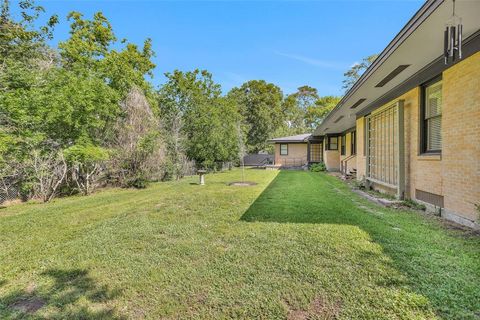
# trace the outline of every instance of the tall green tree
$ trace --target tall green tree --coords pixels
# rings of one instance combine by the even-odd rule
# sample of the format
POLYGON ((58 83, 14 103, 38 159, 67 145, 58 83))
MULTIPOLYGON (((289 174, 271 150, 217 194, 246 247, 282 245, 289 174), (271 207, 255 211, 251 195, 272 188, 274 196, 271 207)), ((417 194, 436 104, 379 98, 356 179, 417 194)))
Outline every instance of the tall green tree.
MULTIPOLYGON (((151 59, 154 55, 149 38, 144 42, 143 49, 126 42, 118 43, 108 20, 102 13, 96 13, 92 19, 85 19, 79 12, 73 12, 67 17, 71 22, 70 37, 59 44, 58 50, 47 46, 47 40, 52 38, 52 30, 58 20, 55 15, 48 19, 46 25, 38 27, 37 19, 43 11, 42 7, 36 6, 32 0, 25 0, 18 3, 20 14, 16 21, 9 13, 9 2, 3 0, 0 14, 0 161, 15 163, 14 167, 23 169, 15 176, 22 176, 20 180, 33 183, 33 188, 41 189, 43 194, 54 195, 57 187, 65 182, 65 150, 101 150, 112 145, 117 120, 126 116, 126 111, 120 107, 131 88, 142 88, 143 94, 153 100, 154 92, 146 77, 152 74, 154 65, 151 59)), ((88 160, 86 156, 75 157, 75 167, 82 168, 91 176, 91 170, 98 159, 88 160)), ((13 181, 11 172, 2 172, 0 179, 7 176, 9 181, 13 181)), ((77 169, 77 176, 83 171, 77 169)))
POLYGON ((268 139, 273 137, 278 128, 285 126, 285 119, 282 107, 283 94, 279 87, 263 80, 254 80, 244 83, 240 88, 233 88, 228 94, 229 98, 233 99, 237 104, 245 124, 247 151, 255 153, 266 150, 270 147, 267 142, 268 139))
POLYGON ((57 16, 52 16, 47 19, 47 23, 38 27, 38 18, 44 11, 43 7, 35 5, 33 1, 28 0, 15 2, 20 13, 18 20, 14 20, 10 13, 10 2, 5 0, 1 2, 0 15, 0 141, 0 158, 13 163, 22 160, 25 155, 25 138, 34 131, 31 125, 27 129, 25 125, 32 122, 29 106, 35 91, 42 82, 44 71, 52 66, 55 59, 51 49, 46 45, 46 40, 51 39, 53 28, 58 20, 57 16))
POLYGON ((341 99, 341 97, 331 96, 324 96, 320 97, 316 100, 314 105, 308 107, 305 114, 305 122, 308 129, 312 132, 318 127, 328 114, 338 103, 341 99))
POLYGON ((307 113, 311 113, 313 108, 315 108, 315 103, 319 98, 317 89, 306 85, 305 86, 299 87, 296 92, 286 97, 283 103, 283 111, 287 124, 289 134, 298 134, 308 132, 312 130, 311 124, 308 120, 307 113))
POLYGON ((68 20, 71 21, 69 38, 59 44, 60 53, 63 65, 66 69, 81 73, 95 73, 99 78, 104 79, 109 86, 115 90, 124 98, 132 87, 142 88, 150 99, 152 92, 151 84, 145 79, 146 75, 152 77, 155 65, 152 61, 154 54, 152 47, 151 39, 146 39, 142 48, 125 40, 120 41, 123 47, 118 43, 112 27, 107 18, 100 12, 95 13, 92 19, 85 19, 81 13, 73 12, 68 15, 68 20), (113 46, 122 48, 120 50, 114 49, 113 46))
POLYGON ((347 71, 344 74, 343 86, 341 87, 347 91, 348 91, 360 77, 363 73, 373 62, 378 56, 378 54, 374 54, 362 59, 361 63, 356 63, 347 71))
POLYGON ((158 91, 160 113, 167 142, 167 151, 171 169, 171 178, 180 177, 183 163, 187 158, 196 161, 197 165, 209 168, 213 167, 216 162, 230 161, 238 156, 238 140, 235 128, 239 119, 236 105, 229 99, 221 97, 221 87, 213 81, 211 74, 204 70, 197 70, 186 72, 175 70, 174 72, 165 74, 168 80, 158 91))

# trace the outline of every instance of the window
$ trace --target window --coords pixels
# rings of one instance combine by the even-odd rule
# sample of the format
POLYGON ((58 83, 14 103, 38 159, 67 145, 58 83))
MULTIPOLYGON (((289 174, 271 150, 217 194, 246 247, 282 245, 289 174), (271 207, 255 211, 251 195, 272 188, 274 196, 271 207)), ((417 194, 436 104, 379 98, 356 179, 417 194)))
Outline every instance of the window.
POLYGON ((351 155, 357 154, 356 153, 356 131, 352 131, 351 134, 351 155))
POLYGON ((338 137, 328 137, 327 140, 327 150, 338 150, 338 137))
POLYGON ((441 128, 442 126, 442 82, 438 78, 422 86, 421 117, 421 151, 424 153, 437 153, 441 152, 442 146, 441 128))
POLYGON ((280 144, 280 155, 288 155, 288 144, 280 144))
POLYGON ((346 135, 342 135, 341 138, 341 155, 345 155, 346 153, 346 135))

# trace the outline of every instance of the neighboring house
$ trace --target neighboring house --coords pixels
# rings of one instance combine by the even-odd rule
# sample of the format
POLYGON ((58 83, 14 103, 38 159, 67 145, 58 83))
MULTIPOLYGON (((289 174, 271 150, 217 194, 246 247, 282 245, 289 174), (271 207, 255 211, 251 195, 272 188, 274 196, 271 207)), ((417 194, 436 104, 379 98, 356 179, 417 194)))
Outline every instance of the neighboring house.
POLYGON ((323 158, 328 170, 340 170, 345 174, 356 168, 357 180, 364 180, 372 188, 395 194, 401 199, 406 198, 417 200, 434 209, 446 218, 471 227, 479 228, 479 213, 475 206, 480 200, 480 1, 456 1, 456 15, 462 18, 463 26, 462 57, 455 52, 456 60, 444 59, 444 32, 446 24, 452 14, 452 1, 428 0, 383 51, 315 131, 314 136, 325 141, 323 158))
POLYGON ((270 139, 269 142, 275 144, 274 165, 278 167, 301 167, 309 164, 310 163, 316 163, 324 161, 322 160, 323 139, 314 139, 311 134, 301 134, 299 135, 270 139))

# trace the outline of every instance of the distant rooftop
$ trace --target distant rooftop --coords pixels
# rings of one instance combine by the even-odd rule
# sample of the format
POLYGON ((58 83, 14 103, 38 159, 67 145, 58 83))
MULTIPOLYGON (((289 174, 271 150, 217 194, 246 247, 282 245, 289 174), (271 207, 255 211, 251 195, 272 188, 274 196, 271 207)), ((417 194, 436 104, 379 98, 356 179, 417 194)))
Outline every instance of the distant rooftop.
POLYGON ((305 142, 310 138, 311 134, 302 134, 298 135, 284 137, 282 137, 270 139, 267 141, 273 143, 290 142, 305 142))

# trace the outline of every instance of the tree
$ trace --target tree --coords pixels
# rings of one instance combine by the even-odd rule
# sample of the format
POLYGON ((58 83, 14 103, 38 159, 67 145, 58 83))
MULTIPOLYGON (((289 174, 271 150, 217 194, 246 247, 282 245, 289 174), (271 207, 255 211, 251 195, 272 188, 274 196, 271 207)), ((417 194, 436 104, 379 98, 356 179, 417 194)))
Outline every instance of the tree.
POLYGON ((187 163, 187 133, 185 127, 186 114, 192 110, 208 101, 219 97, 221 93, 221 89, 219 85, 213 82, 211 74, 204 70, 197 70, 186 72, 176 70, 171 73, 166 73, 167 81, 158 92, 158 102, 163 131, 166 138, 167 167, 166 174, 164 179, 178 179, 183 176, 187 163))
POLYGON ((141 50, 136 44, 128 43, 125 39, 120 42, 126 45, 119 51, 112 49, 114 45, 118 47, 117 40, 110 22, 101 12, 96 12, 91 20, 84 19, 82 14, 78 12, 73 12, 68 15, 68 20, 72 21, 70 27, 70 38, 59 44, 60 52, 63 64, 67 69, 82 73, 86 71, 96 73, 99 78, 106 79, 106 83, 120 94, 123 100, 133 86, 141 88, 150 97, 152 89, 144 77, 148 76, 153 77, 152 71, 156 66, 151 60, 154 55, 151 39, 146 39, 141 50))
POLYGON ((378 56, 378 54, 374 54, 362 59, 361 63, 356 63, 346 72, 344 74, 345 79, 343 80, 343 84, 342 88, 346 91, 348 91, 360 77, 363 73, 373 62, 378 56))
POLYGON ((288 129, 288 134, 298 134, 312 131, 311 123, 308 123, 307 118, 307 113, 311 111, 319 97, 316 89, 306 85, 305 86, 299 87, 296 92, 286 97, 283 104, 283 111, 289 131, 288 129))
POLYGON ((238 145, 235 127, 238 120, 238 112, 234 103, 229 99, 221 97, 221 87, 213 81, 211 74, 204 70, 196 70, 189 72, 176 71, 166 74, 168 80, 159 91, 159 104, 162 126, 165 131, 169 172, 166 178, 178 178, 182 176, 186 159, 195 160, 198 166, 213 168, 215 163, 225 161, 230 161, 238 156, 238 145))
POLYGON ((268 149, 269 147, 267 140, 272 137, 279 127, 285 126, 285 120, 282 107, 283 94, 279 87, 263 80, 254 80, 244 83, 240 88, 233 88, 227 95, 235 101, 244 120, 246 135, 246 139, 248 152, 256 153, 268 149))
POLYGON ((305 115, 305 122, 307 127, 312 131, 316 129, 321 123, 332 109, 338 104, 341 99, 340 97, 332 96, 324 96, 317 99, 314 105, 307 108, 305 115))
POLYGON ((233 161, 238 158, 239 150, 236 126, 239 121, 239 117, 235 106, 230 99, 219 97, 209 101, 199 101, 195 108, 190 109, 186 114, 185 123, 187 154, 188 158, 195 160, 198 165, 204 168, 215 168, 216 163, 233 161))
POLYGON ((33 180, 35 192, 41 198, 43 202, 49 202, 57 195, 59 188, 66 179, 68 167, 63 152, 52 142, 40 149, 36 147, 32 146, 30 153, 30 157, 27 163, 27 167, 31 172, 29 175, 33 180))
POLYGON ((38 58, 42 53, 41 49, 46 46, 45 41, 52 38, 53 34, 53 28, 58 22, 58 17, 54 15, 47 19, 47 23, 37 28, 35 27, 38 17, 45 11, 43 7, 35 5, 32 0, 22 0, 17 3, 20 10, 20 21, 13 21, 10 12, 10 5, 8 0, 3 0, 0 6, 0 66, 4 71, 8 71, 5 64, 13 62, 22 63, 31 63, 34 58, 38 58))
MULTIPOLYGON (((125 41, 118 44, 108 19, 101 13, 96 13, 92 19, 85 19, 79 12, 72 12, 68 17, 71 22, 70 37, 59 44, 58 52, 46 44, 46 40, 52 38, 52 29, 58 19, 52 15, 45 26, 37 27, 37 19, 43 11, 43 7, 35 6, 32 0, 19 1, 20 21, 14 21, 9 13, 9 2, 4 0, 0 13, 0 125, 0 162, 10 161, 22 170, 2 170, 0 180, 24 185, 31 185, 33 190, 46 201, 56 195, 61 188, 72 181, 64 178, 63 174, 67 162, 71 169, 73 181, 87 195, 91 190, 104 167, 105 147, 110 147, 117 136, 116 124, 126 116, 120 106, 132 88, 140 88, 142 95, 153 101, 154 92, 145 77, 150 75, 154 65, 150 59, 154 56, 149 38, 145 41, 143 49, 125 41)), ((148 135, 139 143, 147 154, 151 139, 148 135)), ((154 133, 158 137, 158 124, 154 133)))
POLYGON ((164 171, 165 154, 164 145, 160 131, 159 122, 142 90, 135 87, 130 90, 127 96, 121 104, 123 116, 118 118, 114 129, 115 137, 111 146, 114 151, 111 161, 111 166, 110 175, 114 176, 121 186, 136 186, 146 180, 160 180, 164 171))
POLYGON ((112 27, 107 18, 100 12, 95 13, 92 20, 84 19, 83 14, 74 11, 68 14, 67 19, 71 21, 70 28, 70 37, 65 41, 59 43, 59 47, 62 58, 63 65, 69 69, 98 71, 103 60, 116 40, 112 27))

